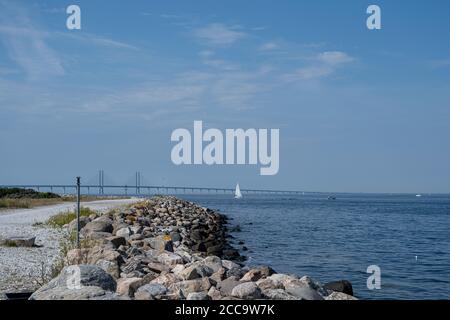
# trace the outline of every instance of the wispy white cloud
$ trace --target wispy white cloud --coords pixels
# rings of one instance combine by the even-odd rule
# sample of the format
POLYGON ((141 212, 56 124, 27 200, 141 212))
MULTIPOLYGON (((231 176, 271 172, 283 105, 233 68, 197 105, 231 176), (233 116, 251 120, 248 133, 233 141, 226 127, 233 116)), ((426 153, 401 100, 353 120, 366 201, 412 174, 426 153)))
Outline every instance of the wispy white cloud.
POLYGON ((93 45, 106 47, 137 50, 138 48, 129 44, 111 39, 87 33, 80 33, 53 31, 49 31, 34 22, 28 8, 10 1, 0 1, 0 45, 2 44, 6 50, 10 59, 18 65, 26 75, 29 80, 41 80, 49 77, 65 75, 64 55, 59 52, 51 45, 57 36, 78 41, 88 42, 93 45))
POLYGON ((45 76, 63 75, 65 72, 62 62, 62 60, 57 53, 49 46, 43 33, 34 31, 35 29, 30 25, 23 27, 0 27, 0 40, 8 51, 10 59, 17 63, 26 73, 30 79, 36 79, 45 76))
POLYGON ((93 45, 106 47, 119 48, 124 49, 139 50, 139 48, 133 45, 123 42, 107 38, 92 34, 86 33, 82 33, 78 34, 67 32, 55 32, 50 35, 68 38, 80 41, 87 42, 93 45))
POLYGON ((354 61, 354 58, 343 52, 339 51, 330 51, 321 53, 317 56, 317 60, 329 65, 336 66, 354 61))
POLYGON ((261 51, 269 51, 274 50, 280 48, 280 47, 277 43, 273 42, 267 42, 260 46, 259 49, 261 51))
POLYGON ((204 43, 211 46, 227 46, 231 45, 237 41, 247 37, 247 34, 241 30, 242 28, 238 26, 228 26, 224 24, 218 23, 214 23, 200 28, 195 29, 191 32, 195 37, 204 43))
POLYGON ((287 81, 300 81, 320 79, 325 78, 335 73, 338 69, 344 65, 354 61, 355 59, 344 52, 338 51, 327 51, 318 54, 310 59, 310 63, 303 67, 296 69, 294 72, 283 75, 282 78, 287 81))

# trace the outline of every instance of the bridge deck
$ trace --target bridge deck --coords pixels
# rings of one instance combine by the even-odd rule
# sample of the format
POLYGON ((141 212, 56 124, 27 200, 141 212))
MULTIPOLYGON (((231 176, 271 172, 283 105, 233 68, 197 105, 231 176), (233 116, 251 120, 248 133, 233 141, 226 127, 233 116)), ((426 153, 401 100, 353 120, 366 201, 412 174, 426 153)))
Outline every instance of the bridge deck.
MULTIPOLYGON (((130 194, 129 191, 135 191, 138 195, 147 193, 151 194, 152 191, 160 192, 161 191, 166 191, 166 193, 174 193, 181 192, 185 193, 189 192, 196 193, 204 192, 209 193, 213 192, 220 193, 218 192, 227 193, 234 193, 236 189, 226 188, 204 187, 178 186, 150 186, 142 185, 138 186, 132 185, 81 185, 81 190, 87 191, 88 193, 92 190, 98 190, 100 194, 109 194, 104 190, 108 191, 111 190, 118 191, 113 194, 116 194, 121 191, 126 194, 130 194)), ((0 188, 25 188, 39 190, 48 190, 55 192, 62 191, 62 193, 66 193, 66 191, 75 191, 77 187, 76 185, 53 184, 55 185, 47 184, 29 184, 27 185, 0 185, 0 188)), ((302 191, 278 190, 250 189, 241 189, 241 193, 266 194, 302 194, 302 191)))

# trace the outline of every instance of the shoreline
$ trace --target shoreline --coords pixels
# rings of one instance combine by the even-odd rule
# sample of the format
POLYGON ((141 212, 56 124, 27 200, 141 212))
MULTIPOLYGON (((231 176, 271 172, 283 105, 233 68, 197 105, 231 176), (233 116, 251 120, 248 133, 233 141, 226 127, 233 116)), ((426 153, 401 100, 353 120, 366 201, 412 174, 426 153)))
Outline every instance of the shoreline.
POLYGON ((323 285, 306 276, 279 274, 269 266, 247 267, 242 264, 243 259, 238 250, 229 244, 230 233, 226 215, 184 200, 171 196, 155 196, 124 209, 111 211, 98 217, 84 218, 82 222, 83 245, 81 249, 73 249, 68 252, 66 258, 66 266, 57 277, 36 291, 30 298, 36 300, 58 299, 147 300, 225 300, 234 299, 319 300, 354 300, 351 283, 343 281, 323 285), (81 290, 74 290, 66 285, 75 271, 81 290))

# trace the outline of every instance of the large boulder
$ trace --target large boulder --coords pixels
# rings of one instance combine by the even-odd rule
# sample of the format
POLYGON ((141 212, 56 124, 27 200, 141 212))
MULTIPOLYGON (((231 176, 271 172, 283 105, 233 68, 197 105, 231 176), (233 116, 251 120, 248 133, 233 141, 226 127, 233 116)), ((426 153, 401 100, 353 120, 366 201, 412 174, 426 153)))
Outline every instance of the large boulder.
POLYGON ((17 247, 32 247, 35 245, 35 241, 36 237, 16 236, 12 236, 14 237, 9 237, 0 241, 0 246, 17 247))
POLYGON ((81 229, 81 233, 85 236, 89 236, 92 233, 98 233, 102 232, 107 233, 112 233, 113 231, 113 223, 111 219, 103 218, 105 219, 98 218, 88 223, 81 229))
POLYGON ((132 278, 122 278, 118 279, 116 292, 120 295, 124 295, 132 297, 134 296, 135 292, 143 283, 143 279, 134 277, 132 278))
MULTIPOLYGON (((73 219, 68 225, 68 232, 71 234, 77 231, 77 219, 73 219)), ((83 228, 91 221, 89 217, 83 216, 81 216, 80 219, 80 230, 83 228)))
POLYGON ((36 291, 30 298, 32 300, 50 300, 55 299, 59 300, 76 299, 86 299, 104 295, 108 293, 114 293, 117 287, 116 282, 113 277, 97 266, 91 265, 75 265, 71 266, 65 267, 58 276, 36 291), (94 288, 86 288, 88 287, 96 287, 94 288))
POLYGON ((203 278, 201 279, 187 280, 178 282, 173 284, 168 289, 174 292, 181 291, 184 296, 186 297, 189 293, 194 292, 206 292, 210 289, 211 285, 211 281, 207 278, 203 278))
POLYGON ((298 298, 291 295, 286 292, 285 290, 281 289, 269 289, 267 290, 263 290, 262 292, 264 297, 271 300, 298 300, 298 298))
POLYGON ((301 300, 323 300, 323 297, 315 290, 308 285, 303 283, 293 281, 288 283, 285 286, 285 291, 289 294, 296 297, 301 300))
POLYGON ((358 299, 350 295, 340 292, 332 292, 331 294, 326 297, 325 296, 325 300, 358 300, 358 299))
POLYGON ((230 296, 234 287, 235 287, 240 284, 240 283, 236 277, 230 277, 222 281, 217 284, 217 288, 223 296, 230 296))
POLYGON ((173 284, 180 281, 182 279, 176 275, 172 273, 164 273, 152 280, 151 283, 156 283, 164 285, 166 287, 168 287, 173 284))
POLYGON ((207 293, 201 292, 192 292, 187 295, 186 300, 211 300, 211 298, 207 293))
POLYGON ((159 296, 163 295, 167 293, 167 289, 164 285, 157 283, 150 283, 143 286, 139 287, 135 293, 135 298, 138 300, 151 300, 158 296, 159 296))
POLYGON ((177 254, 176 254, 172 252, 166 251, 157 256, 157 260, 161 263, 165 264, 169 266, 175 266, 175 265, 183 263, 183 258, 177 254))
POLYGON ((258 281, 259 279, 268 277, 275 273, 275 271, 271 268, 267 266, 262 266, 254 268, 253 268, 248 271, 241 279, 241 281, 247 282, 248 281, 258 281))
POLYGON ((246 282, 238 285, 234 287, 231 293, 232 296, 237 298, 246 299, 257 299, 261 298, 261 292, 260 290, 254 282, 246 282))
POLYGON ((339 280, 341 281, 337 281, 326 283, 323 288, 333 291, 341 292, 351 296, 353 296, 353 290, 352 285, 349 281, 345 280, 339 280))
POLYGON ((213 273, 215 271, 206 265, 204 265, 202 261, 198 261, 200 262, 195 262, 185 268, 180 272, 177 274, 185 280, 190 280, 198 278, 207 277, 211 276, 213 273))
POLYGON ((149 244, 149 246, 152 248, 158 251, 166 251, 173 252, 173 244, 170 236, 166 235, 162 235, 152 238, 148 238, 144 240, 149 244))

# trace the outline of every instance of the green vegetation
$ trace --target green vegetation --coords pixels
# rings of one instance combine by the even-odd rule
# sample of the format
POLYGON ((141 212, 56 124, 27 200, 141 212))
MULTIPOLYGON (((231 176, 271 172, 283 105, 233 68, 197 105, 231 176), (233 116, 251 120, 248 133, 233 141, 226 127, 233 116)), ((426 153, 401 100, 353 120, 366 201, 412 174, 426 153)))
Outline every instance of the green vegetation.
MULTIPOLYGON (((57 204, 63 202, 76 202, 76 196, 61 196, 57 194, 49 192, 38 192, 31 189, 9 188, 0 188, 0 209, 11 209, 32 208, 42 206, 57 204)), ((115 197, 82 195, 80 201, 87 202, 100 200, 119 199, 123 197, 115 197)), ((122 198, 128 198, 127 196, 122 198)))
POLYGON ((50 205, 54 204, 61 203, 61 198, 38 199, 11 199, 7 198, 1 199, 0 197, 0 208, 9 209, 26 208, 24 209, 40 206, 50 205))
POLYGON ((0 188, 0 198, 17 199, 25 198, 30 199, 48 199, 59 198, 61 197, 57 194, 49 192, 38 192, 32 189, 12 188, 0 188))
POLYGON ((8 240, 3 241, 1 242, 2 246, 9 247, 17 247, 17 246, 16 242, 8 240))
MULTIPOLYGON (((67 212, 62 212, 49 218, 49 220, 45 223, 48 225, 55 228, 62 227, 67 224, 74 220, 76 217, 76 212, 74 211, 65 211, 67 212)), ((97 214, 97 212, 88 208, 81 207, 80 212, 80 216, 89 216, 92 214, 97 214)))

